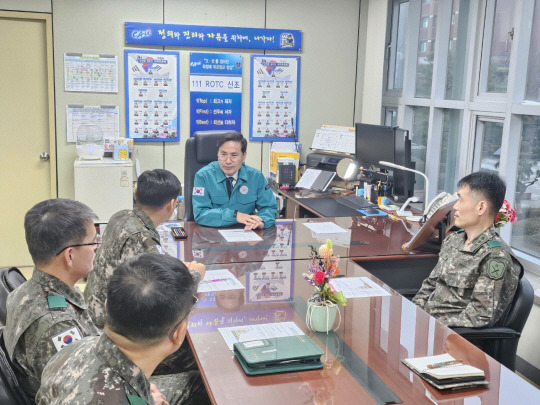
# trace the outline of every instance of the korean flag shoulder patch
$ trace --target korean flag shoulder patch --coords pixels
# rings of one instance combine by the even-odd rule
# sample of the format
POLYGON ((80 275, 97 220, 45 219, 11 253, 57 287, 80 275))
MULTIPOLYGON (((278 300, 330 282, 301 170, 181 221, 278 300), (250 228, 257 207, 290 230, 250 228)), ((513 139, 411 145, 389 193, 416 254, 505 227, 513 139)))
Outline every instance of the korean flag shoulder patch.
POLYGON ((58 352, 68 345, 78 340, 82 339, 79 329, 77 327, 73 327, 57 335, 52 337, 51 339, 55 347, 58 352))
POLYGON ((192 196, 204 196, 205 192, 205 188, 203 187, 193 187, 192 196))

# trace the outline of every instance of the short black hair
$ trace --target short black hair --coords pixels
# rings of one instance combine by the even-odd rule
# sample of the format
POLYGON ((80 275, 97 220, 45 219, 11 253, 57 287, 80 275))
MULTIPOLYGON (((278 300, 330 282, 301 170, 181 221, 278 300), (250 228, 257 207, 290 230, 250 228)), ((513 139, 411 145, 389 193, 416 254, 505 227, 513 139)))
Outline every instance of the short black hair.
POLYGON ((48 264, 57 254, 61 250, 68 245, 82 243, 87 235, 87 226, 98 219, 97 215, 86 205, 78 201, 67 199, 60 198, 45 200, 34 205, 26 214, 24 220, 25 235, 28 248, 34 264, 38 266, 48 264))
POLYGON ((134 257, 121 264, 114 272, 108 286, 106 309, 107 316, 106 323, 110 330, 136 343, 151 344, 166 337, 180 320, 188 315, 193 306, 193 297, 196 287, 192 277, 183 262, 169 255, 154 253, 145 253, 134 257))
POLYGON ((458 189, 464 186, 468 186, 471 191, 477 193, 481 194, 488 204, 489 214, 494 218, 495 218, 503 204, 506 191, 506 184, 498 175, 488 172, 480 171, 469 174, 458 181, 458 189))
POLYGON ((172 199, 177 199, 181 192, 181 184, 179 180, 174 174, 167 170, 163 169, 146 170, 138 177, 137 184, 137 189, 136 202, 144 206, 156 208, 161 208, 172 199))
POLYGON ((218 150, 225 143, 229 141, 240 142, 241 144, 241 149, 242 153, 246 153, 247 147, 247 141, 243 136, 241 133, 235 131, 231 131, 224 134, 218 139, 217 144, 218 150))

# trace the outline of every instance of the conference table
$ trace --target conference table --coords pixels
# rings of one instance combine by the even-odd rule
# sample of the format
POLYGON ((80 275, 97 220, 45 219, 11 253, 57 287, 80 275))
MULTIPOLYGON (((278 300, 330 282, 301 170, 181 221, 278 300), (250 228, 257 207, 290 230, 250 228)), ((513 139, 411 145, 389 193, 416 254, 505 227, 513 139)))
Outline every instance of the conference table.
POLYGON ((346 307, 340 307, 341 319, 335 330, 328 333, 315 333, 306 328, 305 317, 308 300, 314 289, 303 279, 310 260, 295 259, 276 261, 267 269, 262 263, 254 266, 249 262, 206 264, 207 270, 227 269, 236 276, 245 288, 207 293, 200 300, 190 319, 188 337, 212 403, 219 404, 385 404, 395 403, 414 404, 485 404, 525 404, 540 403, 540 391, 484 353, 406 299, 356 263, 342 258, 340 265, 343 275, 349 277, 367 277, 388 291, 390 296, 349 299, 346 307), (247 377, 217 329, 223 327, 237 327, 239 337, 242 332, 242 326, 278 322, 293 322, 323 350, 324 369, 247 377), (490 383, 488 387, 444 392, 433 388, 401 363, 401 359, 441 354, 448 353, 465 363, 482 369, 490 383), (269 280, 279 294, 263 294, 261 286, 269 280))
POLYGON ((182 224, 188 236, 186 240, 174 241, 168 228, 163 225, 159 227, 162 248, 168 253, 186 262, 195 260, 204 264, 235 263, 248 263, 250 267, 270 266, 270 262, 309 259, 311 255, 311 246, 317 247, 328 239, 332 241, 334 253, 344 259, 350 259, 361 263, 375 275, 394 288, 402 290, 417 288, 433 268, 438 258, 436 254, 415 250, 409 253, 402 250, 401 246, 412 238, 419 228, 417 224, 387 217, 353 217, 278 219, 273 227, 254 231, 262 240, 255 242, 227 242, 219 229, 199 225, 194 222, 186 222, 182 224), (344 232, 334 233, 325 233, 335 224, 344 232), (313 230, 312 226, 317 226, 323 230, 317 229, 313 230))

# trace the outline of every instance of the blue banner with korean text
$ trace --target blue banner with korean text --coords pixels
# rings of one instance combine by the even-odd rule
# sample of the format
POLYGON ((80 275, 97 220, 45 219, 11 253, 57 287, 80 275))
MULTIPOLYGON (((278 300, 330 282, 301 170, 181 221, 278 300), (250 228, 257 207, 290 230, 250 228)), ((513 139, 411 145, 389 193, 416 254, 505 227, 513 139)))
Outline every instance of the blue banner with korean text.
POLYGON ((300 51, 301 47, 302 32, 299 30, 232 27, 167 24, 154 23, 125 22, 125 44, 194 47, 230 48, 300 51))
POLYGON ((242 56, 237 54, 190 53, 190 133, 192 137, 196 131, 215 130, 230 130, 241 131, 242 72, 242 56))

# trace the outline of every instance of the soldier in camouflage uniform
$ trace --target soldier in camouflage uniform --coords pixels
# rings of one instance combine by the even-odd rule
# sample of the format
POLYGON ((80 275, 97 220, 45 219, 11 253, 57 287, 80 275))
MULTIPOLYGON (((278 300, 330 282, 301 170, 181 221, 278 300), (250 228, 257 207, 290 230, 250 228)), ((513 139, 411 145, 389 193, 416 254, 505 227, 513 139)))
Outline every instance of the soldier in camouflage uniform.
POLYGON ((40 377, 43 369, 50 358, 65 346, 88 335, 96 335, 98 331, 86 310, 83 294, 75 285, 78 280, 86 277, 91 270, 96 248, 99 242, 93 222, 96 217, 92 210, 82 203, 65 199, 54 199, 40 202, 27 212, 24 223, 27 242, 35 267, 32 277, 9 295, 7 302, 7 317, 4 339, 7 352, 19 372, 18 379, 28 396, 34 398, 40 384, 40 377))
MULTIPOLYGON (((135 257, 120 265, 113 275, 108 286, 107 317, 104 333, 101 337, 86 338, 74 344, 54 357, 45 368, 42 377, 42 385, 36 397, 37 404, 68 404, 73 405, 96 404, 154 404, 149 378, 155 368, 166 355, 177 350, 185 337, 189 314, 197 301, 194 295, 196 285, 184 264, 171 256, 152 253, 146 253, 135 257)), ((174 376, 177 380, 166 388, 159 387, 172 404, 209 404, 200 375, 196 370, 174 376)))
POLYGON ((448 326, 453 327, 476 327, 493 326, 502 316, 512 301, 520 279, 523 274, 523 268, 511 251, 495 230, 494 219, 503 203, 506 187, 503 181, 496 175, 484 172, 476 172, 465 177, 458 182, 459 192, 459 199, 455 206, 455 225, 463 229, 446 237, 439 255, 439 261, 429 277, 424 281, 420 290, 414 298, 413 302, 448 326))
MULTIPOLYGON (((138 177, 137 188, 135 193, 136 205, 133 210, 124 210, 113 215, 109 221, 103 236, 103 245, 98 249, 94 265, 94 270, 88 278, 84 293, 90 314, 96 326, 103 330, 105 318, 104 308, 107 288, 108 283, 118 265, 122 263, 129 258, 144 252, 162 252, 159 235, 155 227, 169 219, 174 211, 177 198, 181 191, 181 185, 176 176, 167 170, 157 169, 144 172, 138 177)), ((204 272, 204 266, 194 262, 187 264, 196 282, 200 280, 204 272)))

